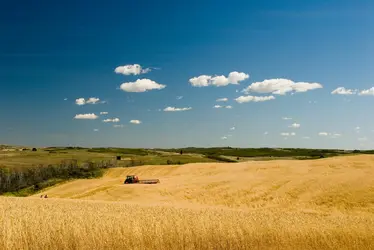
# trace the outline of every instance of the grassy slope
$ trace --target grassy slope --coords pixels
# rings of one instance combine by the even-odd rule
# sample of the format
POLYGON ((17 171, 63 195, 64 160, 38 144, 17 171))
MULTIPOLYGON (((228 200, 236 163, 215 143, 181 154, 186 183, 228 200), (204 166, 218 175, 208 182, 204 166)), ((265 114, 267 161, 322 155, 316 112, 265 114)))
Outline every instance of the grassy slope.
POLYGON ((32 248, 39 249, 124 249, 250 249, 362 249, 372 249, 374 245, 374 187, 374 156, 363 155, 303 161, 287 160, 228 164, 224 163, 210 163, 175 166, 149 166, 110 170, 103 178, 96 180, 79 180, 54 187, 48 190, 49 199, 29 198, 0 198, 0 249, 32 248), (132 173, 137 174, 142 178, 160 178, 161 183, 156 185, 122 185, 124 176, 132 173))
POLYGON ((148 166, 110 169, 102 179, 79 180, 61 185, 48 191, 50 197, 63 198, 80 198, 96 200, 124 200, 144 204, 164 204, 207 205, 246 209, 270 207, 297 208, 304 208, 329 211, 330 207, 334 207, 343 211, 351 208, 374 212, 374 156, 362 155, 300 161, 292 160, 262 161, 237 163, 201 163, 178 166, 148 166), (123 181, 127 174, 137 174, 140 179, 159 178, 162 183, 155 185, 122 185, 123 181))

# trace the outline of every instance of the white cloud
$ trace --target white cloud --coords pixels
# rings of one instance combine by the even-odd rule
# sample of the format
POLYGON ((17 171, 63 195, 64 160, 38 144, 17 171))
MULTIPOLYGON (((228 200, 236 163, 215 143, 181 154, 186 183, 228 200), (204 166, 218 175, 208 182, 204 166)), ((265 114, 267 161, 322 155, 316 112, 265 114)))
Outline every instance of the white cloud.
POLYGON ((288 117, 282 117, 283 120, 292 120, 292 118, 288 117))
POLYGON ((302 139, 309 139, 311 138, 307 136, 303 136, 305 137, 302 137, 302 139))
POLYGON ((179 100, 183 98, 183 96, 177 96, 176 99, 179 100))
POLYGON ((253 96, 247 95, 249 96, 241 96, 235 99, 235 101, 239 103, 254 102, 260 102, 267 101, 275 99, 275 97, 273 96, 253 96))
POLYGON ((210 79, 211 81, 211 76, 205 75, 200 75, 202 76, 195 77, 190 79, 189 82, 190 82, 192 86, 197 87, 205 87, 211 85, 210 79))
POLYGON ((362 137, 357 139, 360 141, 367 141, 369 139, 365 137, 362 137))
POLYGON ((230 130, 235 130, 236 128, 235 127, 231 127, 230 130))
POLYGON ((288 127, 295 128, 300 128, 301 125, 297 123, 294 123, 288 127))
POLYGON ((343 87, 339 87, 337 88, 331 92, 331 94, 346 95, 352 95, 357 93, 357 90, 347 89, 346 89, 343 87))
POLYGON ((323 136, 327 136, 330 134, 326 132, 319 132, 319 134, 317 135, 323 136))
POLYGON ((229 105, 224 108, 231 109, 232 109, 232 106, 230 105, 229 105))
POLYGON ((112 126, 115 128, 122 128, 125 126, 122 124, 116 124, 112 126))
POLYGON ((121 121, 119 120, 121 119, 117 118, 110 119, 109 118, 102 121, 106 123, 112 122, 115 123, 121 121))
POLYGON ((265 133, 264 131, 264 135, 268 135, 268 134, 267 130, 265 133))
POLYGON ((220 138, 223 140, 227 140, 228 138, 229 137, 224 136, 220 138))
POLYGON ((143 69, 139 64, 135 64, 133 65, 129 65, 119 66, 115 69, 115 73, 120 74, 127 75, 131 75, 131 74, 135 75, 144 74, 150 72, 151 70, 152 69, 148 68, 143 69))
POLYGON ((130 123, 134 124, 138 124, 143 123, 139 120, 130 120, 130 123))
POLYGON ((294 136, 297 134, 293 132, 290 133, 286 132, 282 132, 281 135, 282 136, 294 136))
POLYGON ((218 87, 219 86, 226 86, 230 84, 229 79, 222 75, 220 76, 216 76, 211 78, 211 84, 218 87))
POLYGON ((107 112, 100 112, 100 115, 107 115, 109 113, 107 112))
POLYGON ((355 133, 360 133, 360 129, 362 129, 358 126, 353 129, 357 132, 355 133))
POLYGON ((374 96, 374 87, 372 87, 372 88, 360 91, 359 94, 359 95, 368 96, 374 96))
POLYGON ((98 132, 100 130, 98 129, 93 129, 94 132, 98 132))
POLYGON ((183 111, 187 111, 192 109, 192 107, 177 108, 175 107, 168 107, 163 110, 166 112, 172 112, 183 111))
POLYGON ((80 105, 91 104, 97 104, 100 100, 100 99, 95 97, 91 97, 86 100, 84 98, 80 98, 76 99, 75 103, 77 103, 75 104, 82 106, 80 105))
POLYGON ((80 98, 76 99, 76 104, 79 105, 84 105, 85 103, 85 99, 83 98, 80 98))
POLYGON ((216 105, 212 108, 222 108, 224 106, 218 105, 216 105))
POLYGON ((88 104, 95 104, 99 102, 100 100, 101 99, 94 97, 89 98, 86 102, 88 104))
POLYGON ((230 84, 239 84, 239 82, 243 81, 249 78, 249 75, 242 72, 238 72, 234 71, 234 72, 229 73, 228 77, 227 77, 223 75, 217 76, 201 75, 197 77, 194 77, 190 79, 189 80, 192 86, 197 87, 218 86, 216 87, 226 86, 230 84))
POLYGON ((123 83, 120 85, 120 89, 126 92, 145 92, 149 90, 153 90, 155 89, 160 90, 166 87, 166 85, 160 84, 156 82, 149 79, 139 79, 134 82, 129 82, 123 83))
POLYGON ((93 120, 98 118, 98 116, 93 113, 88 113, 90 114, 78 114, 73 118, 76 119, 84 119, 93 120))
POLYGON ((311 90, 312 90, 324 87, 321 84, 317 83, 299 82, 295 82, 291 80, 285 79, 270 79, 260 82, 255 82, 253 83, 245 89, 242 91, 246 93, 252 92, 261 93, 270 93, 280 95, 284 95, 289 92, 305 92, 311 90))
POLYGON ((215 101, 219 102, 227 102, 228 100, 228 98, 220 98, 215 101))
POLYGON ((239 84, 240 81, 243 81, 249 78, 249 75, 242 72, 238 72, 234 71, 234 72, 229 73, 228 79, 230 83, 235 84, 239 84))
POLYGON ((66 101, 69 99, 67 98, 62 99, 65 101, 66 101))

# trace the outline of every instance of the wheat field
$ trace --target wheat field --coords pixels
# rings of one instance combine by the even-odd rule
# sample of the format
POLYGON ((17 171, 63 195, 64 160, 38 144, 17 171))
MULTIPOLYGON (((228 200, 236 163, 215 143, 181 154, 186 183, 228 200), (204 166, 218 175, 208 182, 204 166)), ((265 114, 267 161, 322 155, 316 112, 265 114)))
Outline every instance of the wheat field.
POLYGON ((103 178, 90 180, 77 180, 48 189, 42 194, 48 194, 49 199, 40 199, 39 194, 28 198, 0 197, 0 249, 374 249, 374 157, 365 155, 301 161, 289 160, 263 161, 235 163, 206 163, 175 166, 150 166, 110 169, 103 178), (137 174, 141 179, 150 178, 159 178, 162 183, 155 185, 122 185, 126 174, 137 174))

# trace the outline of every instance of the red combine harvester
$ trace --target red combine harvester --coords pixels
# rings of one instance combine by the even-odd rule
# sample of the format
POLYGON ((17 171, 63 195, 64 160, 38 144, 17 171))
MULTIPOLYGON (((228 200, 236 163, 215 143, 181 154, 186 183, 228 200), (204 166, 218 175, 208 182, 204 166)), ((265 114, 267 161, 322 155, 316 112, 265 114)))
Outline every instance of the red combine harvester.
POLYGON ((134 175, 129 175, 126 177, 126 181, 125 179, 124 184, 155 184, 160 183, 159 179, 151 179, 143 180, 139 180, 138 176, 134 175))

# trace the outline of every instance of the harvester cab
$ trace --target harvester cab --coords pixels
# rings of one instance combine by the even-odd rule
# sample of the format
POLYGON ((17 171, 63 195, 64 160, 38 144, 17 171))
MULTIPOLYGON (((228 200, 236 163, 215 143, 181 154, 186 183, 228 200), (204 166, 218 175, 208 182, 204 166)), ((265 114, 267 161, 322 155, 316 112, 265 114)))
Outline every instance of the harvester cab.
POLYGON ((138 183, 139 181, 138 176, 134 175, 129 175, 126 177, 126 181, 125 179, 124 184, 134 183, 138 183))

